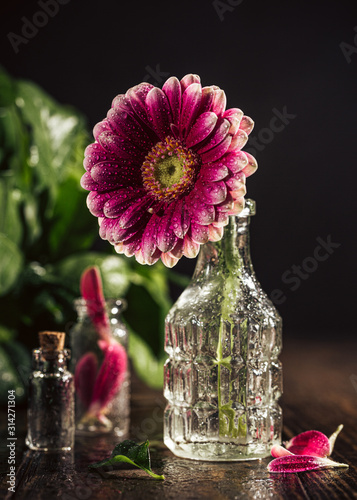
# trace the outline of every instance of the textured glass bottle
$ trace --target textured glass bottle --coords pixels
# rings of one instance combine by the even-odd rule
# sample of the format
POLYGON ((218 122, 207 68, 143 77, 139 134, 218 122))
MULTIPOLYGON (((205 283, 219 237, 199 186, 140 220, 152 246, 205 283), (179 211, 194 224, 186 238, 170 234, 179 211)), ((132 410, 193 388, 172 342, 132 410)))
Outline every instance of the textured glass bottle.
POLYGON ((128 332, 121 318, 121 313, 126 304, 123 300, 106 300, 106 310, 109 320, 108 338, 103 337, 93 323, 88 313, 88 303, 83 299, 76 299, 75 306, 78 316, 78 321, 72 328, 70 332, 72 355, 71 369, 75 375, 76 399, 76 433, 87 435, 112 432, 118 436, 127 434, 129 427, 130 403, 130 376, 127 355, 128 332))
MULTIPOLYGON (((29 385, 28 428, 26 443, 32 450, 46 451, 69 450, 73 447, 75 426, 74 407, 74 382, 72 374, 67 369, 67 361, 70 357, 70 351, 62 348, 58 350, 48 350, 41 348, 33 351, 33 371, 30 377, 29 385)), ((52 334, 57 334, 57 332, 42 332, 52 334)))
POLYGON ((194 459, 218 461, 255 459, 268 456, 272 445, 281 442, 282 415, 277 401, 282 391, 282 379, 281 364, 278 358, 282 345, 281 318, 256 279, 250 257, 249 242, 249 228, 250 216, 255 214, 255 202, 246 199, 246 207, 238 217, 231 217, 221 242, 205 244, 201 249, 192 281, 171 309, 166 319, 165 349, 169 356, 165 366, 164 385, 164 394, 168 402, 165 410, 164 427, 164 442, 177 456, 194 459))

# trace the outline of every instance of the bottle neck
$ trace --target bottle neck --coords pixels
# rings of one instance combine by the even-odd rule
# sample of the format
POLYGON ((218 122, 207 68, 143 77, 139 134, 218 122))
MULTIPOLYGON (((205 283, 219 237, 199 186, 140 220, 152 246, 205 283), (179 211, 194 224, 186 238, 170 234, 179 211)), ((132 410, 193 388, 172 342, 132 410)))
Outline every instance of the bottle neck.
POLYGON ((220 274, 224 276, 232 275, 231 276, 241 277, 243 273, 254 274, 250 253, 250 236, 249 232, 250 216, 245 215, 243 216, 230 216, 228 225, 224 229, 224 235, 221 241, 215 242, 209 242, 202 246, 193 277, 195 279, 204 279, 207 275, 220 274))
POLYGON ((62 372, 66 371, 67 367, 67 362, 70 358, 70 349, 65 349, 61 351, 56 351, 51 354, 44 352, 42 348, 33 350, 32 355, 33 369, 46 373, 51 373, 62 372))
MULTIPOLYGON (((74 302, 74 308, 76 309, 79 321, 91 321, 90 316, 89 310, 98 307, 98 303, 89 301, 82 298, 77 298, 74 302)), ((105 312, 109 318, 119 318, 122 312, 126 309, 127 305, 126 301, 123 299, 109 299, 105 301, 105 312)))

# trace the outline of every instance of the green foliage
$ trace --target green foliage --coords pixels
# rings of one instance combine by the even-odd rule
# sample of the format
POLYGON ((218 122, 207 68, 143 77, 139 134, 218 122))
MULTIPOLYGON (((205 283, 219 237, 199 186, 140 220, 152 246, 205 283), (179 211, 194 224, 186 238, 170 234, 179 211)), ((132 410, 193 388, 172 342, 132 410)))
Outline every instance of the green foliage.
POLYGON ((89 468, 96 468, 114 465, 120 463, 127 463, 142 469, 152 477, 159 480, 163 480, 166 478, 162 475, 158 475, 152 472, 151 467, 151 463, 149 451, 149 440, 140 445, 131 440, 126 440, 115 446, 110 458, 101 461, 90 465, 89 468))
MULTIPOLYGON (((110 243, 103 245, 104 250, 93 251, 98 235, 98 222, 89 212, 86 205, 86 193, 80 186, 80 179, 84 171, 82 164, 84 149, 90 141, 84 118, 74 109, 60 105, 32 82, 13 80, 0 66, 0 343, 13 342, 14 334, 31 348, 37 345, 37 332, 43 329, 66 330, 75 317, 72 302, 79 294, 79 282, 82 271, 89 265, 98 265, 103 279, 104 293, 107 298, 127 297, 129 307, 125 317, 132 334, 131 357, 138 372, 148 384, 159 388, 162 384, 163 370, 164 318, 170 306, 168 284, 169 272, 164 266, 157 264, 149 268, 123 256, 116 255, 110 243)), ((1 350, 2 367, 7 354, 1 350)))

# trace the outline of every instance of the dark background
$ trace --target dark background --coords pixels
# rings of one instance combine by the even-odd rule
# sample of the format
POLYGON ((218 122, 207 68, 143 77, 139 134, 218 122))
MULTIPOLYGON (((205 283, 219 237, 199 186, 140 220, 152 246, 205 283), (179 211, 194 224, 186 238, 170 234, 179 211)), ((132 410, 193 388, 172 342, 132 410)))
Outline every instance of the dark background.
MULTIPOLYGON (((229 107, 239 107, 256 122, 252 134, 259 146, 249 143, 246 149, 255 149, 259 167, 257 173, 247 180, 248 196, 257 201, 257 215, 252 221, 252 255, 257 274, 266 292, 274 297, 285 322, 285 331, 290 335, 297 333, 323 337, 332 334, 339 336, 353 335, 355 305, 356 161, 357 10, 355 1, 264 1, 242 0, 161 2, 61 0, 57 13, 47 19, 36 14, 43 9, 40 1, 13 1, 1 8, 1 63, 14 76, 32 79, 59 101, 76 107, 87 116, 90 127, 105 116, 113 97, 145 79, 158 86, 170 75, 180 77, 190 72, 200 74, 203 85, 217 84, 226 91, 229 107), (7 36, 11 32, 20 36, 26 19, 32 22, 34 18, 44 25, 24 43, 20 43, 15 50, 7 36), (328 254, 322 250, 318 255, 329 257, 319 263, 313 256, 322 239, 327 243, 329 234, 334 245, 328 254), (290 116, 283 127, 280 120, 271 123, 272 118, 285 110, 290 116)), ((196 262, 184 259, 175 268, 182 273, 191 274, 196 262)))

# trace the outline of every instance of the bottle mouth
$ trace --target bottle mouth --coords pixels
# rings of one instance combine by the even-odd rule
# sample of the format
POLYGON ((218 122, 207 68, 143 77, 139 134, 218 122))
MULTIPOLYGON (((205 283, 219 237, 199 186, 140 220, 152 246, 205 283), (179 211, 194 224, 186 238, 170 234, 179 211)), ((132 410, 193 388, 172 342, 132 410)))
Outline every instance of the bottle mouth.
POLYGON ((256 203, 254 200, 250 199, 246 199, 245 202, 245 207, 238 215, 239 218, 243 218, 252 216, 256 214, 256 203))
MULTIPOLYGON (((125 299, 121 298, 119 299, 106 299, 105 302, 107 310, 112 313, 115 314, 123 312, 127 307, 127 302, 125 299)), ((74 306, 77 310, 82 308, 87 309, 87 305, 91 302, 81 297, 80 297, 74 300, 74 306)))

